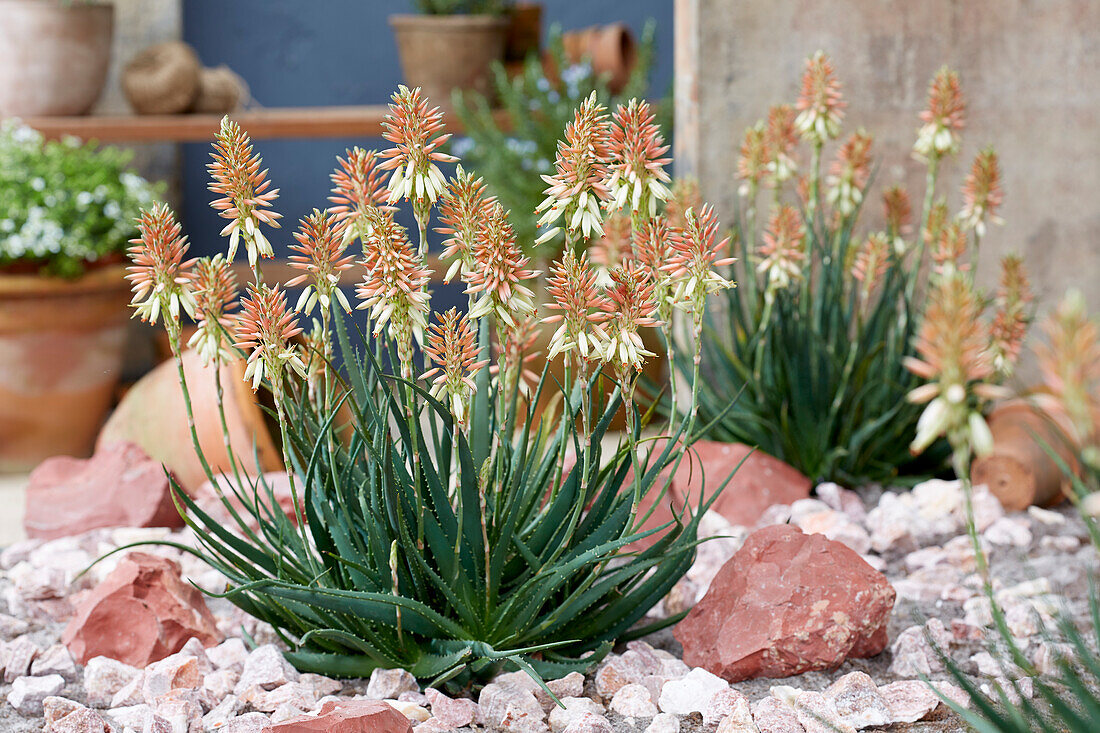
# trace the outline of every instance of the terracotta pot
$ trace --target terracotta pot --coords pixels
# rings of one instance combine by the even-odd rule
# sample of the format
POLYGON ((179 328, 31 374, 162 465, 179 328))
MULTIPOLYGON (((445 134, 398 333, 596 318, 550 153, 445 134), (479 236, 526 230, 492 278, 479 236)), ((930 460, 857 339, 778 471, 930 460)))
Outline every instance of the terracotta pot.
MULTIPOLYGON (((136 442, 151 457, 161 462, 172 472, 183 489, 192 495, 207 479, 193 446, 175 360, 171 359, 162 363, 136 383, 127 393, 107 422, 99 436, 99 445, 120 441, 136 442)), ((232 447, 244 472, 251 474, 282 469, 281 455, 260 406, 261 402, 270 403, 270 395, 261 392, 255 395, 243 380, 244 362, 240 360, 222 366, 221 375, 227 423, 232 447), (254 443, 259 465, 253 458, 254 443)), ((231 473, 232 469, 224 443, 217 403, 213 366, 203 366, 196 352, 187 349, 183 354, 184 368, 200 446, 214 474, 231 473)))
POLYGON ((1036 437, 1040 438, 1073 470, 1079 470, 1075 447, 1069 442, 1070 422, 1065 414, 1054 414, 1022 399, 997 407, 987 420, 994 439, 993 454, 974 460, 971 470, 974 485, 985 484, 1009 511, 1021 511, 1031 505, 1048 506, 1060 503, 1071 489, 1070 482, 1036 437))
POLYGON ((110 59, 114 13, 113 5, 90 2, 62 2, 58 0, 0 0, 0 116, 79 115, 89 112, 98 99, 105 82, 110 59))
POLYGON ((45 458, 55 455, 88 456, 109 406, 121 369, 128 319, 129 289, 122 266, 107 266, 90 272, 74 281, 30 275, 0 275, 0 472, 28 471, 45 458))
POLYGON ((509 22, 506 33, 504 57, 506 61, 523 61, 531 54, 540 51, 543 7, 540 3, 520 2, 511 7, 508 17, 509 22))
POLYGON ((585 59, 589 60, 595 73, 599 76, 606 75, 609 90, 616 94, 621 91, 628 81, 637 59, 636 45, 629 27, 622 23, 615 23, 607 25, 591 27, 562 34, 563 49, 568 60, 572 63, 578 63, 585 59))
POLYGON ((486 95, 491 93, 491 63, 503 59, 507 18, 487 15, 458 15, 444 16, 422 15, 393 15, 388 19, 395 33, 405 83, 410 86, 418 86, 433 104, 449 105, 453 89, 470 90, 486 95))

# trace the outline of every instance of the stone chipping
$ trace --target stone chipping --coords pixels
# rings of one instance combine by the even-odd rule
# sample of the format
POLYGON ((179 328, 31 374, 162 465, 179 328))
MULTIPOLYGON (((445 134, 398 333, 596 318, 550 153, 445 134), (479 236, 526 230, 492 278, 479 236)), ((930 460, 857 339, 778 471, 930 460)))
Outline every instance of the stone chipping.
MULTIPOLYGON (((133 539, 164 539, 193 544, 186 530, 98 529, 79 536, 19 543, 0 551, 0 729, 14 733, 45 730, 60 733, 198 733, 259 733, 272 725, 290 731, 321 714, 350 716, 356 704, 381 700, 400 713, 416 733, 494 729, 511 733, 702 733, 850 731, 953 731, 965 728, 919 677, 927 676, 942 695, 964 702, 965 696, 950 681, 935 647, 944 650, 988 691, 1023 672, 1001 664, 988 647, 992 618, 977 577, 975 559, 964 531, 962 493, 957 481, 920 484, 911 492, 871 491, 868 500, 835 485, 818 486, 817 497, 767 509, 760 523, 789 523, 844 544, 886 575, 898 596, 888 624, 888 650, 870 659, 848 659, 834 669, 809 672, 779 680, 758 678, 731 684, 703 667, 683 664, 683 649, 668 630, 619 646, 590 672, 547 681, 564 708, 522 672, 505 673, 472 695, 422 688, 405 670, 380 670, 363 680, 337 680, 297 671, 285 661, 273 631, 219 598, 205 601, 225 641, 206 647, 195 638, 165 657, 139 668, 100 656, 79 665, 60 639, 73 608, 121 561, 117 555, 76 579, 89 560, 133 539), (244 635, 259 645, 250 650, 244 635)), ((990 494, 979 490, 976 500, 983 543, 990 558, 996 596, 1005 609, 1010 629, 1038 669, 1050 670, 1064 647, 1044 632, 1059 612, 1084 619, 1088 577, 1098 566, 1083 524, 1070 507, 1007 514, 990 494)), ((693 606, 755 527, 734 526, 715 514, 704 521, 705 533, 722 539, 702 544, 692 570, 654 611, 657 617, 693 606)), ((178 562, 183 580, 210 581, 214 570, 187 554, 166 546, 143 549, 178 562)), ((1028 695, 1029 679, 1018 685, 1028 695)))

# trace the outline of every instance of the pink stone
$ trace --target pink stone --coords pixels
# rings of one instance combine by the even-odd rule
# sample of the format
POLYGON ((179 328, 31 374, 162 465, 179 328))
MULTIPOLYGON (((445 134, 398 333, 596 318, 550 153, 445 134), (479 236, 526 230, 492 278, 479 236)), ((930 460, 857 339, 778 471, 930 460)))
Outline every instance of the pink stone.
POLYGON ((891 721, 890 710, 887 702, 880 693, 872 678, 864 672, 857 671, 846 674, 835 681, 824 692, 825 697, 833 702, 841 718, 848 724, 857 729, 875 726, 888 725, 891 721))
POLYGON ((684 648, 684 660, 688 665, 700 666, 733 682, 758 676, 783 677, 807 671, 834 668, 850 657, 870 657, 882 652, 888 640, 886 627, 896 594, 883 575, 873 569, 849 548, 819 535, 806 535, 790 525, 777 525, 757 530, 718 574, 706 595, 673 631, 684 648))
POLYGON ((60 644, 54 644, 36 657, 31 666, 31 674, 35 676, 42 676, 50 674, 58 674, 67 680, 75 679, 77 675, 74 661, 66 648, 60 644))
POLYGON ((611 710, 625 717, 640 718, 652 718, 659 712, 653 701, 650 691, 641 684, 632 683, 622 686, 614 695, 610 703, 611 710))
POLYGON ((596 690, 601 697, 610 698, 624 685, 634 683, 641 683, 645 677, 661 673, 664 669, 661 660, 649 650, 642 648, 629 649, 621 655, 609 655, 597 671, 595 678, 596 690))
POLYGON ((333 701, 325 702, 317 716, 302 716, 269 726, 263 730, 267 733, 411 733, 412 729, 409 720, 391 706, 383 702, 374 700, 349 700, 339 702, 333 701))
MULTIPOLYGON (((700 440, 685 454, 674 476, 668 495, 659 504, 642 528, 652 529, 672 520, 670 504, 680 511, 687 504, 698 506, 701 490, 708 496, 725 482, 730 473, 744 460, 711 508, 733 525, 754 526, 765 511, 774 504, 789 504, 808 497, 811 489, 811 481, 791 466, 776 458, 742 444, 700 440)), ((647 511, 657 499, 655 491, 643 498, 642 511, 647 511)), ((642 544, 652 544, 657 539, 648 537, 642 544)))
POLYGON ((891 722, 898 723, 909 723, 921 720, 933 711, 939 705, 940 700, 935 691, 922 681, 914 680, 905 680, 891 683, 880 687, 879 691, 886 702, 889 710, 891 722))
POLYGON ((85 707, 81 707, 53 723, 48 729, 52 733, 112 733, 112 728, 97 712, 85 707))
POLYGON ((4 681, 9 683, 18 678, 29 674, 32 662, 39 651, 37 647, 28 637, 24 636, 7 643, 4 655, 4 681))
POLYGON ((244 693, 255 686, 263 690, 271 690, 291 682, 297 682, 301 676, 286 659, 278 648, 268 643, 253 650, 246 660, 239 680, 235 688, 235 694, 243 698, 244 693))
POLYGON ((105 706, 110 705, 114 696, 128 684, 142 676, 142 671, 136 668, 108 657, 101 656, 92 658, 86 662, 83 676, 85 693, 89 704, 96 706, 105 706))
POLYGON ((825 697, 822 693, 810 691, 800 691, 792 703, 799 721, 808 733, 855 733, 855 728, 845 722, 838 712, 833 701, 825 697))
POLYGON ((27 489, 24 528, 28 537, 47 539, 80 534, 99 527, 126 526, 182 526, 182 521, 172 501, 169 481, 161 465, 147 456, 136 444, 122 442, 103 446, 89 460, 60 456, 47 459, 31 473, 27 489))
POLYGON ((804 733, 805 730, 793 709, 785 703, 773 697, 769 696, 761 699, 753 705, 752 711, 754 721, 760 733, 804 733))
POLYGON ((710 700, 703 712, 704 725, 715 725, 730 717, 742 724, 750 723, 752 719, 750 705, 747 697, 738 691, 728 687, 717 692, 710 700))
POLYGON ((430 687, 425 694, 430 705, 433 718, 447 729, 455 729, 469 726, 473 722, 477 709, 477 704, 472 700, 464 698, 458 699, 453 699, 430 687))
POLYGON ((122 559, 117 566, 100 584, 78 603, 73 617, 64 631, 62 640, 78 663, 84 664, 94 656, 107 656, 140 668, 180 650, 191 637, 196 637, 205 645, 217 644, 222 637, 200 591, 182 580, 178 563, 166 558, 142 552, 131 552, 122 559))

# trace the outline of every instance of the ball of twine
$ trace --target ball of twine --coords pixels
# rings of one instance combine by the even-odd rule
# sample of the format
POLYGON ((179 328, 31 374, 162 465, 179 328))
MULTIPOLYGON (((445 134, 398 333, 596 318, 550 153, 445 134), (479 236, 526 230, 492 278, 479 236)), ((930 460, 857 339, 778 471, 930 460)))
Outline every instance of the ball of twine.
POLYGON ((184 112, 192 107, 199 92, 202 67, 197 54, 188 44, 178 41, 168 41, 150 47, 141 52, 128 63, 123 72, 121 81, 124 93, 134 110, 140 114, 174 114, 184 112))
POLYGON ((248 88, 242 77, 225 65, 212 68, 205 68, 201 70, 199 91, 192 108, 193 112, 199 113, 222 114, 232 112, 244 104, 248 96, 248 88))

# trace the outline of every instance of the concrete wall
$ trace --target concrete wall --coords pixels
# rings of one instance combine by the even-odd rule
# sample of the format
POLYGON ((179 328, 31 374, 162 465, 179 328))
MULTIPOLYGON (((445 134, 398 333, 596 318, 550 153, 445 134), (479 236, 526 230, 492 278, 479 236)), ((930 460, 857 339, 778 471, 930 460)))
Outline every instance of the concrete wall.
MULTIPOLYGON (((1084 289, 1094 310, 1100 310, 1100 289, 1092 287, 1100 268, 1100 3, 1091 0, 765 0, 676 0, 677 152, 681 171, 693 171, 700 177, 705 195, 728 222, 737 196, 734 174, 743 129, 765 114, 770 104, 795 100, 804 59, 820 47, 832 57, 849 103, 844 128, 849 133, 861 125, 874 134, 879 168, 876 187, 906 180, 919 212, 924 170, 909 156, 930 76, 944 63, 958 69, 968 104, 968 119, 960 155, 945 168, 951 209, 960 206, 959 188, 975 152, 992 143, 1001 155, 1005 196, 1002 214, 1007 223, 983 239, 982 280, 991 280, 1001 253, 1020 250, 1026 257, 1041 297, 1048 306, 1068 285, 1084 289)), ((875 214, 879 208, 877 190, 873 196, 875 214)))

